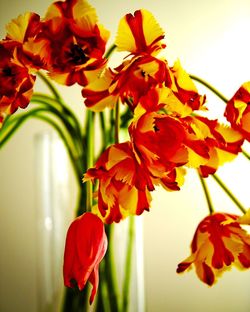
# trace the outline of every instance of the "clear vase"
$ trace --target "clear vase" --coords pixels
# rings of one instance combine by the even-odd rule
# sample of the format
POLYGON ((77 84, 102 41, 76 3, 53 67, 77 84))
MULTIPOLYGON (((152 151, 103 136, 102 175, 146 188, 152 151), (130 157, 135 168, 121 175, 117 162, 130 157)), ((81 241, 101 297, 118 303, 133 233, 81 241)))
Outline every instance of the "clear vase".
POLYGON ((38 307, 37 311, 42 312, 53 312, 60 311, 60 307, 64 290, 62 274, 63 253, 66 233, 68 225, 73 216, 73 210, 70 206, 70 179, 69 174, 70 170, 70 166, 67 154, 62 142, 54 132, 43 132, 36 135, 34 145, 35 149, 36 169, 35 179, 37 224, 37 297, 38 307))
MULTIPOLYGON (((38 312, 54 312, 65 311, 63 304, 65 304, 62 268, 63 264, 63 256, 66 233, 69 225, 75 217, 78 195, 78 191, 76 185, 74 185, 75 178, 64 146, 58 136, 52 132, 42 132, 35 137, 35 148, 36 170, 35 179, 36 187, 37 235, 36 239, 37 243, 37 284, 38 312)), ((142 217, 134 217, 134 237, 132 247, 131 273, 130 277, 127 312, 144 312, 144 291, 143 228, 142 217)), ((117 281, 119 302, 123 291, 123 287, 126 268, 127 247, 129 234, 129 217, 120 223, 114 225, 113 239, 114 243, 114 263, 117 281)), ((79 297, 79 306, 86 307, 77 290, 72 295, 79 297)), ((89 312, 93 311, 97 312, 97 299, 92 306, 87 308, 89 312)), ((74 312, 73 304, 68 312, 74 312)), ((101 286, 102 280, 99 281, 101 286)))

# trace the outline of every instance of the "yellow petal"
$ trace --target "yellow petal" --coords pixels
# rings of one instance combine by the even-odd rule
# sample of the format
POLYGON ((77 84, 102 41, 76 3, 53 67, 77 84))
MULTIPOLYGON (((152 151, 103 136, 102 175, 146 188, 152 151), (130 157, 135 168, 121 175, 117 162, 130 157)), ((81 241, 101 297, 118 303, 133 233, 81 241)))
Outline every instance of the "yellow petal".
POLYGON ((197 89, 195 85, 190 77, 187 73, 182 67, 179 60, 177 60, 174 64, 173 68, 172 69, 174 73, 174 75, 177 79, 178 86, 186 90, 193 91, 197 92, 197 89))
POLYGON ((248 105, 244 102, 239 100, 235 100, 234 103, 235 108, 238 110, 239 114, 238 119, 237 117, 236 123, 240 123, 242 116, 247 106, 248 105))
POLYGON ((15 19, 13 19, 10 23, 6 25, 7 36, 8 38, 22 43, 24 39, 25 35, 30 19, 30 18, 33 13, 28 12, 24 13, 26 14, 20 15, 15 19))
POLYGON ((246 213, 242 216, 237 219, 237 223, 238 222, 242 224, 250 225, 250 209, 248 209, 246 213))
POLYGON ((126 20, 126 16, 124 16, 120 21, 119 23, 117 35, 115 40, 115 44, 117 47, 117 51, 128 51, 132 52, 136 51, 136 45, 135 40, 133 36, 132 32, 126 20))
POLYGON ((219 162, 219 165, 223 165, 226 162, 232 161, 237 155, 234 154, 224 150, 217 148, 216 149, 216 150, 219 162))
MULTIPOLYGON (((116 38, 115 42, 118 51, 128 51, 133 53, 137 51, 137 45, 136 40, 145 40, 146 46, 150 46, 157 38, 162 37, 164 33, 163 31, 154 17, 149 11, 143 9, 140 10, 138 15, 142 14, 141 15, 142 19, 142 23, 140 25, 138 19, 138 27, 142 29, 143 34, 140 35, 144 38, 135 37, 128 23, 127 19, 127 15, 123 17, 120 21, 116 38)), ((135 19, 138 18, 134 16, 131 18, 135 19)))
POLYGON ((149 11, 145 10, 141 10, 143 19, 143 26, 144 34, 147 45, 149 45, 157 38, 163 35, 164 33, 164 32, 158 23, 155 18, 149 11))
POLYGON ((85 27, 82 29, 86 29, 92 30, 96 23, 97 23, 98 19, 95 8, 90 5, 87 1, 83 0, 78 0, 75 4, 72 9, 73 14, 73 18, 82 22, 85 27))
POLYGON ((192 149, 187 147, 189 156, 189 160, 187 164, 187 166, 193 168, 197 168, 201 166, 201 165, 205 165, 208 161, 209 160, 205 158, 196 153, 192 149))
POLYGON ((219 123, 216 127, 216 129, 224 138, 226 142, 231 143, 239 141, 243 138, 242 137, 241 133, 235 130, 230 127, 220 124, 219 123))

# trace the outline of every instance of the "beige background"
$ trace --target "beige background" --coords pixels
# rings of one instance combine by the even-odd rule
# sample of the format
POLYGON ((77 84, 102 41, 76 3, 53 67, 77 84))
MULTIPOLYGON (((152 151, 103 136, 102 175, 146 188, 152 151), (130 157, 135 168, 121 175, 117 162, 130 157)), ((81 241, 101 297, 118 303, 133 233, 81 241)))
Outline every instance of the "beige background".
MULTIPOLYGON (((154 192, 153 206, 150 213, 145 213, 143 217, 144 235, 144 249, 145 289, 147 312, 177 311, 182 312, 210 311, 245 312, 250 311, 250 272, 241 273, 235 270, 225 274, 214 287, 210 289, 199 282, 193 271, 182 276, 175 275, 176 264, 189 254, 189 245, 198 222, 207 214, 207 208, 195 172, 188 175, 182 191, 174 193, 167 193, 161 190, 154 192)), ((112 32, 111 45, 119 19, 126 13, 144 7, 152 12, 166 32, 167 49, 166 56, 171 64, 178 56, 187 71, 202 77, 214 85, 227 96, 231 97, 241 83, 250 79, 250 43, 249 39, 250 25, 250 2, 246 0, 225 0, 219 1, 177 0, 173 1, 155 0, 131 0, 127 1, 115 0, 94 0, 90 2, 96 7, 100 20, 112 32)), ((39 121, 29 121, 0 152, 0 204, 1 208, 0 231, 0 312, 38 312, 37 265, 36 249, 37 245, 37 206, 34 183, 37 171, 34 147, 34 136, 49 128, 39 121)), ((239 197, 246 207, 250 206, 248 181, 250 173, 249 162, 240 157, 235 163, 224 166, 219 172, 239 197)), ((0 0, 0 34, 4 37, 4 25, 12 18, 25 11, 35 11, 42 16, 51 1, 0 0)), ((215 205, 217 210, 238 212, 237 210, 212 181, 210 184, 215 205)), ((68 89, 61 87, 62 93, 81 117, 83 106, 78 87, 68 89)), ((213 96, 208 93, 208 103, 215 109, 214 114, 223 109, 223 105, 213 96)), ((71 214, 75 203, 76 192, 72 181, 72 196, 69 201, 69 209, 71 214)), ((38 82, 37 88, 40 92, 43 86, 38 82)))

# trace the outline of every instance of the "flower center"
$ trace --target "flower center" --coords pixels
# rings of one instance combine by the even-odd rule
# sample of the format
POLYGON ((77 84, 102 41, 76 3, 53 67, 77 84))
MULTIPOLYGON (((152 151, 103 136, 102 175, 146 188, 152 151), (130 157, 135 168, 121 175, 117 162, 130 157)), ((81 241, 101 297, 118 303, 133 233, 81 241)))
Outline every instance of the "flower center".
POLYGON ((71 49, 69 54, 70 62, 71 62, 77 65, 83 64, 87 62, 89 58, 90 57, 87 57, 83 50, 79 45, 75 44, 74 44, 71 49))
POLYGON ((3 68, 2 71, 3 75, 8 77, 13 76, 13 74, 11 68, 12 67, 5 67, 7 68, 3 68))

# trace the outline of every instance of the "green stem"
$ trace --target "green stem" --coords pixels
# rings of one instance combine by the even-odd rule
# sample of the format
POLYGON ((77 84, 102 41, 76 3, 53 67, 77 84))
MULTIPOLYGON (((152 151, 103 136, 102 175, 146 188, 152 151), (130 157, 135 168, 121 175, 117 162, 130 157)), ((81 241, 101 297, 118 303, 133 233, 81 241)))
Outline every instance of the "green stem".
POLYGON ((190 74, 190 78, 200 83, 206 87, 214 93, 223 101, 226 103, 228 102, 228 99, 216 89, 211 85, 204 80, 194 75, 190 74))
POLYGON ((62 123, 63 127, 65 127, 66 132, 65 132, 75 155, 75 159, 78 159, 79 164, 82 168, 82 173, 86 165, 86 164, 83 157, 84 151, 84 145, 83 141, 84 139, 81 134, 72 122, 68 119, 66 115, 54 106, 51 106, 48 102, 43 99, 35 97, 31 99, 31 103, 38 103, 46 107, 47 111, 54 115, 54 117, 59 119, 62 123))
POLYGON ((116 45, 115 44, 111 45, 111 46, 106 53, 104 57, 107 59, 109 58, 116 48, 116 45))
POLYGON ((102 145, 101 152, 103 152, 106 148, 108 144, 108 139, 106 125, 105 119, 104 112, 100 112, 100 122, 101 126, 102 140, 102 145))
POLYGON ((107 225, 106 230, 106 231, 109 243, 109 247, 107 253, 105 257, 105 270, 108 289, 109 300, 112 312, 117 312, 119 311, 118 288, 116 272, 115 268, 116 268, 115 262, 114 259, 114 224, 107 225))
POLYGON ((205 181, 203 177, 202 179, 202 177, 198 172, 200 180, 200 181, 205 195, 207 203, 209 210, 210 215, 213 214, 214 210, 211 199, 210 194, 205 181))
POLYGON ((45 108, 36 108, 24 113, 25 114, 19 114, 8 120, 8 124, 6 127, 4 135, 3 133, 3 138, 1 138, 0 143, 0 147, 4 145, 24 122, 30 118, 35 118, 40 119, 47 122, 48 123, 54 128, 61 138, 65 146, 71 161, 76 177, 80 184, 80 180, 82 169, 77 160, 75 156, 72 152, 72 149, 61 127, 52 119, 46 116, 40 114, 43 113, 49 113, 49 111, 45 108))
POLYGON ((75 157, 72 152, 72 150, 69 145, 67 140, 63 132, 59 126, 50 118, 45 116, 39 115, 34 115, 33 117, 44 121, 48 123, 54 128, 61 138, 65 146, 71 161, 77 180, 81 187, 81 180, 82 170, 80 166, 78 164, 75 157))
POLYGON ((97 301, 96 311, 109 312, 111 311, 110 304, 109 300, 107 300, 108 296, 108 292, 107 283, 105 279, 105 261, 102 261, 100 264, 99 268, 100 282, 97 301))
POLYGON ((54 96, 54 97, 60 101, 61 101, 61 97, 59 93, 48 78, 43 74, 39 71, 38 70, 37 74, 45 83, 48 87, 54 96))
POLYGON ((116 145, 118 142, 119 144, 119 138, 120 122, 120 107, 119 102, 116 103, 115 112, 115 132, 114 137, 116 145))
MULTIPOLYGON (((87 156, 87 168, 89 168, 93 167, 94 157, 94 113, 88 109, 87 114, 87 125, 86 129, 87 143, 87 152, 86 150, 87 156)), ((87 196, 86 207, 87 211, 91 211, 92 206, 93 202, 93 188, 92 181, 87 181, 87 196)))
POLYGON ((123 283, 122 310, 123 312, 127 312, 128 310, 129 304, 128 306, 129 301, 130 291, 130 284, 132 272, 132 254, 134 241, 135 231, 135 219, 132 215, 129 219, 128 238, 126 255, 125 270, 124 282, 123 283))
POLYGON ((250 160, 250 156, 246 151, 242 150, 242 154, 249 160, 250 160))
POLYGON ((219 185, 225 192, 235 204, 243 213, 246 213, 246 209, 243 206, 239 201, 232 193, 228 188, 217 175, 213 174, 215 175, 212 175, 212 176, 219 185))
POLYGON ((62 99, 56 99, 50 96, 44 94, 38 93, 34 93, 31 100, 36 101, 36 99, 43 100, 47 103, 48 103, 54 107, 59 111, 64 114, 68 116, 71 123, 76 129, 76 130, 81 137, 81 129, 80 124, 73 111, 66 105, 62 99))
POLYGON ((110 110, 109 117, 109 126, 110 124, 109 133, 108 140, 110 143, 114 143, 114 131, 115 131, 114 129, 115 125, 114 110, 112 110, 114 109, 110 110))

